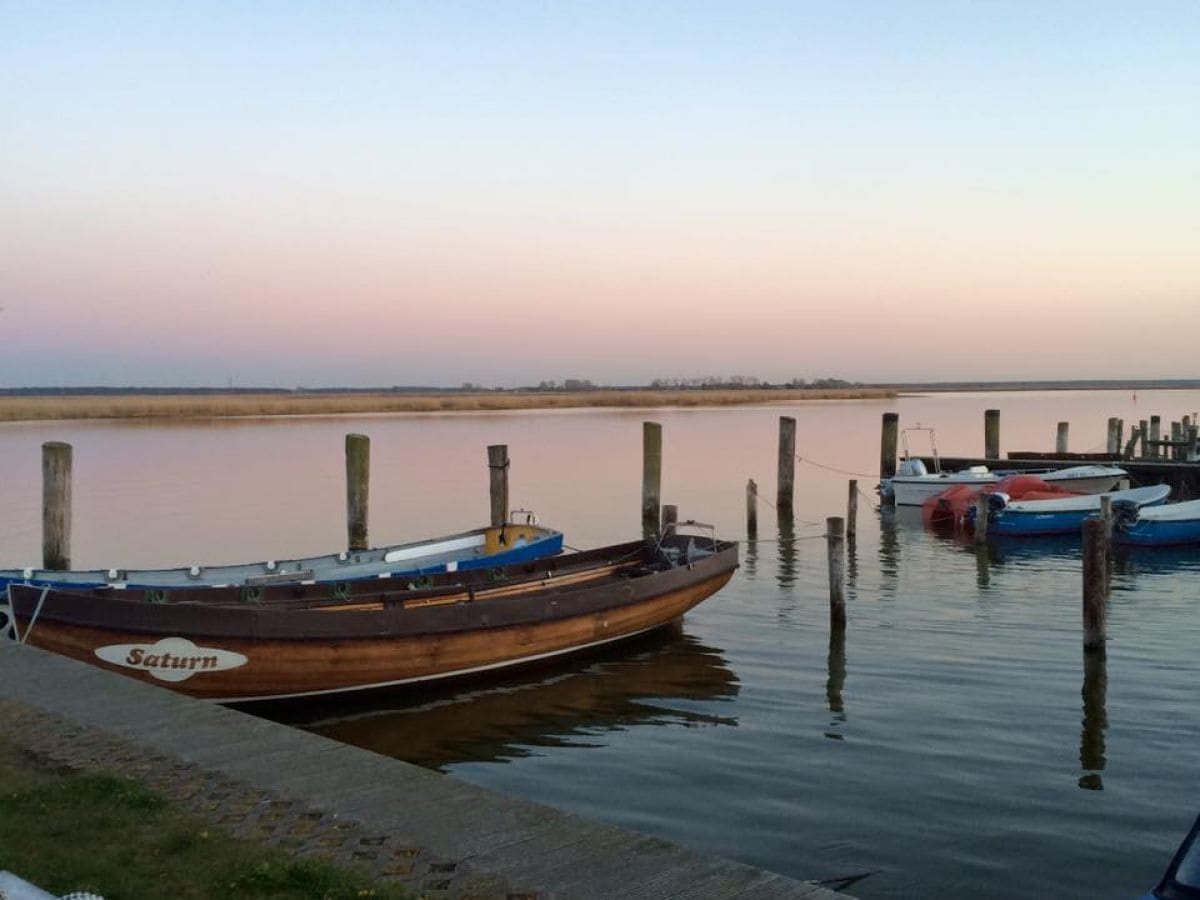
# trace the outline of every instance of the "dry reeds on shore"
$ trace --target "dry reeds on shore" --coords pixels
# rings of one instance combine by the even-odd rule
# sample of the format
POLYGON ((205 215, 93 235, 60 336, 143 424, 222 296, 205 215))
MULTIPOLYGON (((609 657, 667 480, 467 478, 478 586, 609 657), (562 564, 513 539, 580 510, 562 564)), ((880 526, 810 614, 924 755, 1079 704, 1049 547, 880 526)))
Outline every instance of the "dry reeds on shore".
POLYGON ((727 406, 731 405, 796 403, 812 400, 878 399, 896 396, 891 390, 850 388, 839 389, 757 390, 598 390, 574 393, 528 392, 499 392, 424 394, 385 393, 193 394, 15 395, 0 397, 0 422, 75 419, 197 419, 239 417, 518 410, 619 407, 636 408, 727 406))

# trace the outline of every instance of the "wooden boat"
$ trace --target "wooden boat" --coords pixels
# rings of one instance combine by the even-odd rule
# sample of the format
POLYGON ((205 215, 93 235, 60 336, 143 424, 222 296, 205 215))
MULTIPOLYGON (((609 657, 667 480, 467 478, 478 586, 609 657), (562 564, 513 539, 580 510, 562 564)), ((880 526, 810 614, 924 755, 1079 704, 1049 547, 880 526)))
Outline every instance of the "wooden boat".
POLYGON ((241 588, 114 589, 109 586, 84 590, 10 584, 8 614, 18 640, 201 698, 232 702, 318 695, 442 679, 537 661, 619 641, 670 623, 727 584, 737 566, 737 544, 676 534, 654 544, 640 541, 497 568, 407 578, 316 584, 245 586, 241 588))
POLYGON ((1115 502, 1113 538, 1115 542, 1145 546, 1162 546, 1195 543, 1200 543, 1200 499, 1139 508, 1130 504, 1115 502))
POLYGON ((0 570, 0 591, 9 583, 62 587, 161 588, 247 586, 294 582, 309 583, 338 582, 448 572, 515 563, 561 553, 563 533, 530 523, 505 524, 417 542, 303 558, 242 564, 137 570, 115 569, 57 571, 25 568, 0 570))
POLYGON ((1139 900, 1200 900, 1200 816, 1193 824, 1191 829, 1176 851, 1163 876, 1152 891, 1143 895, 1139 900))
MULTIPOLYGON (((1100 513, 1101 495, 1068 496, 1056 499, 1009 501, 1004 494, 995 493, 990 500, 988 530, 989 534, 1006 535, 1037 535, 1069 533, 1079 531, 1085 519, 1100 513)), ((1109 493, 1114 504, 1125 501, 1139 508, 1164 503, 1170 492, 1169 485, 1154 485, 1109 493)), ((968 511, 968 517, 973 519, 974 509, 968 511)))
POLYGON ((953 487, 963 486, 975 492, 1015 474, 1028 474, 1037 476, 1047 483, 1081 494, 1097 494, 1110 491, 1127 475, 1126 471, 1117 467, 1097 465, 1080 465, 1061 469, 1009 470, 994 470, 984 466, 974 466, 961 471, 949 472, 941 470, 933 429, 921 426, 915 426, 901 431, 903 446, 902 460, 894 476, 881 482, 879 490, 882 497, 889 499, 897 506, 921 506, 927 500, 953 487), (928 432, 935 471, 930 473, 922 460, 910 455, 908 444, 908 432, 914 431, 928 432))

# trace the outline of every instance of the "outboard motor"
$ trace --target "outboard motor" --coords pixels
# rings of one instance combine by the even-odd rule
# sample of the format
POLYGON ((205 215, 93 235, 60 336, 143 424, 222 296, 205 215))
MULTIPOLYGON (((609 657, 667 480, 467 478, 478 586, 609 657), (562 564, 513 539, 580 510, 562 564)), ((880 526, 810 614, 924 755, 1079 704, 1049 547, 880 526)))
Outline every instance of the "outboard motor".
POLYGON ((1010 496, 1006 493, 997 491, 988 495, 988 507, 990 515, 1003 511, 1009 502, 1010 496))
POLYGON ((1111 505, 1114 528, 1125 529, 1134 524, 1138 518, 1139 506, 1134 500, 1121 499, 1113 501, 1111 505))

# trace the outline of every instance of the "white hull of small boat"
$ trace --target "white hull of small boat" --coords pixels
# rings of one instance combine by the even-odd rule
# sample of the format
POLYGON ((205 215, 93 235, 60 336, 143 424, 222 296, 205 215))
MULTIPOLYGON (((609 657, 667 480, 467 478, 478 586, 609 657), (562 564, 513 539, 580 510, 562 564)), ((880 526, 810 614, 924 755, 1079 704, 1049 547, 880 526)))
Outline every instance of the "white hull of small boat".
POLYGON ((889 481, 896 506, 920 506, 927 499, 955 486, 965 485, 977 490, 999 481, 1005 476, 1015 474, 1034 474, 1046 482, 1080 494, 1099 494, 1112 490, 1127 473, 1121 468, 1096 465, 1083 465, 1055 471, 995 472, 981 466, 961 471, 923 474, 898 474, 889 481))

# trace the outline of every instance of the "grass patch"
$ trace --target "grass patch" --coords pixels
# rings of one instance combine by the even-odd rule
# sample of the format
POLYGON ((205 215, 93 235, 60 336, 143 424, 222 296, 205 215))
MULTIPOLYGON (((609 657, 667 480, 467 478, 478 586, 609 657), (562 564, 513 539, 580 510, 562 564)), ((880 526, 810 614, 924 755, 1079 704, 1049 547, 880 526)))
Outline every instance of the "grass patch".
POLYGON ((527 392, 428 394, 269 394, 143 395, 0 396, 0 421, 79 419, 199 419, 293 415, 322 415, 588 408, 706 407, 754 404, 792 404, 815 400, 882 399, 896 396, 893 390, 862 388, 838 389, 760 390, 599 390, 575 393, 527 392))
POLYGON ((91 891, 111 900, 166 898, 173 900, 206 900, 217 897, 323 900, 348 900, 369 897, 393 900, 414 896, 400 886, 375 884, 362 872, 317 861, 290 858, 285 852, 235 839, 133 781, 109 774, 85 774, 45 767, 0 738, 0 869, 7 869, 50 892, 91 891))

